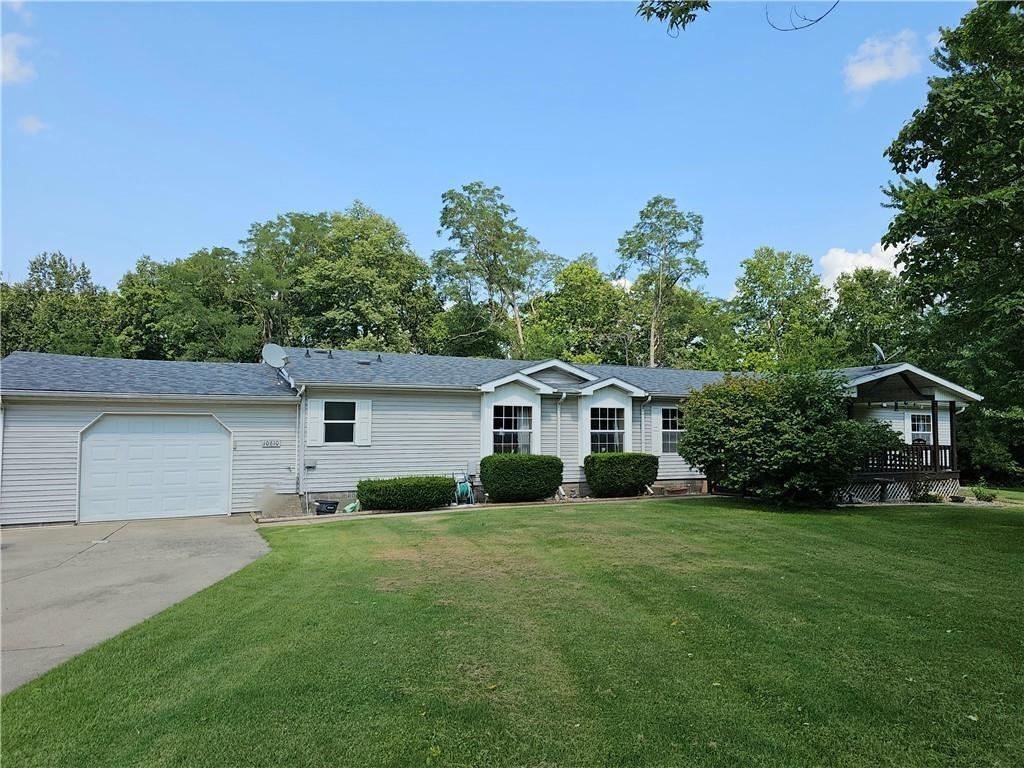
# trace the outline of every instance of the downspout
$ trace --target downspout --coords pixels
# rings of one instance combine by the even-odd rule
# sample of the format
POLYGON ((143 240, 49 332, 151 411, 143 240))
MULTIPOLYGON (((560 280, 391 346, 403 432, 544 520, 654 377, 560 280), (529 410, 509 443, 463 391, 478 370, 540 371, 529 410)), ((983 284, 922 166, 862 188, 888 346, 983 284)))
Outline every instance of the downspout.
POLYGON ((563 391, 560 398, 556 403, 556 455, 561 459, 561 406, 567 396, 567 393, 563 391))
MULTIPOLYGON (((644 408, 650 404, 653 396, 649 394, 646 400, 641 405, 641 452, 644 452, 644 445, 646 437, 646 432, 644 414, 644 408)), ((653 451, 653 443, 652 445, 652 453, 653 451)))
POLYGON ((306 415, 305 385, 301 385, 298 390, 299 405, 297 409, 297 426, 296 433, 297 437, 296 454, 296 490, 300 498, 300 509, 304 515, 306 511, 305 488, 304 477, 305 473, 304 458, 306 415))

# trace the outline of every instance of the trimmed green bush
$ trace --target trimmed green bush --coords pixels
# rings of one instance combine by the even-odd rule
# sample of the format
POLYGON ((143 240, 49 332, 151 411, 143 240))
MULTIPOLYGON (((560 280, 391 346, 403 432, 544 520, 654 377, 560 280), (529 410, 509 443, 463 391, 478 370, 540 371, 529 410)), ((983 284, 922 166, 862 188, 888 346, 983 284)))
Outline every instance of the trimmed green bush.
POLYGON ((988 487, 984 478, 979 478, 978 483, 970 488, 970 489, 977 500, 983 502, 994 502, 997 497, 996 491, 988 487))
POLYGON ((560 458, 553 456, 509 453, 489 455, 481 460, 480 475, 482 484, 491 501, 499 502, 532 501, 553 497, 562 480, 563 464, 560 458))
POLYGON ((403 511, 426 510, 450 505, 455 497, 455 481, 452 477, 429 476, 410 476, 385 479, 361 480, 357 486, 357 497, 362 508, 370 510, 398 510, 403 511))
POLYGON ((659 462, 658 456, 645 453, 622 452, 589 454, 584 461, 584 473, 594 496, 605 497, 634 496, 642 494, 646 486, 653 484, 657 478, 659 462))

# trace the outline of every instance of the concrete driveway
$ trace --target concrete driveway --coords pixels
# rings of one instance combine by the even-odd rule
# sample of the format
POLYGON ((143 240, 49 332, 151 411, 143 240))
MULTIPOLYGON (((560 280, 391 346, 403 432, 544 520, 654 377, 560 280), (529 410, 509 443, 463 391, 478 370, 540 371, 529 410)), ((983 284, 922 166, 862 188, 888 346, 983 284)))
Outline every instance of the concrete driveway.
POLYGON ((87 524, 68 526, 5 530, 0 534, 0 588, 3 606, 0 621, 0 688, 5 693, 37 677, 58 664, 233 573, 269 550, 248 516, 219 517, 87 524))

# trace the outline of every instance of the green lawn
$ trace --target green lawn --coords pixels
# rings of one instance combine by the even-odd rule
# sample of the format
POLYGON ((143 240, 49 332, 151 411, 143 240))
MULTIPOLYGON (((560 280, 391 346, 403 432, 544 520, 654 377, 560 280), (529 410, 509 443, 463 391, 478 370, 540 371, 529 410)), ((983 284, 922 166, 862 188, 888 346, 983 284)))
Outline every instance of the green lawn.
POLYGON ((580 766, 1018 766, 1024 761, 1024 558, 1024 509, 947 506, 865 509, 829 514, 783 514, 722 499, 501 510, 269 529, 270 554, 237 574, 15 691, 2 701, 2 767, 30 766, 580 766))
POLYGON ((997 500, 1015 504, 1024 504, 1024 488, 1018 487, 996 487, 997 496, 997 500))

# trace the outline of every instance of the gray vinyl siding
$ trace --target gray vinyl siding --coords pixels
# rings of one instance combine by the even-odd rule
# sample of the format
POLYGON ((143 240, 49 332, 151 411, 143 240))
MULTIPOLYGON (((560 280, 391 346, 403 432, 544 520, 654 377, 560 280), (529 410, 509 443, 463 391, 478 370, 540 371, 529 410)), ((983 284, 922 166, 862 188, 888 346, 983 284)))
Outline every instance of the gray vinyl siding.
POLYGON ((569 396, 561 405, 561 445, 558 446, 558 434, 556 416, 558 409, 558 397, 543 397, 542 402, 542 454, 559 456, 563 462, 563 482, 568 483, 581 482, 584 478, 579 462, 578 432, 577 427, 578 399, 574 396, 569 396))
POLYGON ((184 413, 213 414, 232 432, 232 512, 258 511, 259 496, 268 488, 280 493, 294 493, 295 433, 296 406, 292 404, 237 404, 191 402, 161 403, 129 401, 95 402, 5 401, 3 425, 3 463, 0 481, 0 523, 75 522, 78 488, 79 432, 103 413, 184 413), (262 448, 263 440, 280 440, 280 448, 262 448))
POLYGON ((306 472, 305 488, 309 492, 338 492, 355 490, 358 480, 414 475, 447 475, 454 472, 477 472, 479 468, 481 435, 480 395, 473 393, 431 393, 360 390, 356 392, 340 390, 309 390, 307 396, 329 400, 348 400, 367 399, 372 401, 370 444, 333 443, 304 447, 306 463, 316 461, 317 467, 306 472))
POLYGON ((697 469, 690 466, 677 454, 672 453, 666 454, 661 453, 660 429, 655 429, 655 418, 660 422, 661 414, 661 408, 678 406, 678 399, 654 399, 645 409, 644 421, 645 425, 645 451, 659 455, 659 465, 658 480, 704 479, 704 475, 697 469))
POLYGON ((530 375, 531 378, 535 379, 558 389, 574 389, 580 387, 582 380, 578 377, 572 374, 556 368, 551 368, 540 372, 530 375))
MULTIPOLYGON (((910 443, 909 427, 906 423, 906 414, 931 414, 931 403, 912 404, 908 406, 901 406, 900 410, 894 410, 891 406, 887 407, 876 405, 870 406, 864 403, 854 404, 853 417, 858 420, 874 419, 888 424, 905 436, 906 442, 910 443)), ((947 402, 941 402, 939 406, 938 423, 940 445, 950 445, 950 427, 949 406, 947 402)))

